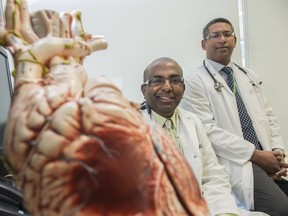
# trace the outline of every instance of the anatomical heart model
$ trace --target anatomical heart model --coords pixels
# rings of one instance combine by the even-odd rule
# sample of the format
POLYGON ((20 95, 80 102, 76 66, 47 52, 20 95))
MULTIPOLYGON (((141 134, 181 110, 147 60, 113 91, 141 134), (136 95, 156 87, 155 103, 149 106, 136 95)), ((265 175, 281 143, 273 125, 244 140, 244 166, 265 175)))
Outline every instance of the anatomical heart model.
POLYGON ((52 11, 41 11, 29 14, 26 1, 7 0, 6 13, 6 21, 1 21, 0 32, 1 44, 13 54, 15 65, 15 73, 14 94, 4 136, 5 154, 14 173, 15 182, 22 191, 25 206, 32 215, 39 216, 65 215, 70 216, 139 215, 208 215, 207 205, 202 197, 196 179, 185 160, 173 144, 155 124, 145 120, 138 111, 138 105, 127 100, 116 86, 103 77, 89 79, 83 67, 85 57, 98 50, 106 49, 107 43, 103 37, 87 34, 83 31, 80 12, 60 13, 52 11))

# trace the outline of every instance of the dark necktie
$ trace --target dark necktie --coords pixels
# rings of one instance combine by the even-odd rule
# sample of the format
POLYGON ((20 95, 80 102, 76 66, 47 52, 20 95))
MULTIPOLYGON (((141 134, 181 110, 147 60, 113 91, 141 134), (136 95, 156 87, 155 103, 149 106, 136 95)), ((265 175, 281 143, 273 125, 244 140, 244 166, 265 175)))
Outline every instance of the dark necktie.
POLYGON ((242 132, 245 140, 249 141, 255 145, 256 149, 262 149, 257 137, 256 133, 254 129, 252 121, 247 111, 244 103, 238 91, 237 92, 236 84, 234 80, 234 78, 232 68, 228 67, 224 67, 223 69, 222 67, 222 71, 227 74, 227 84, 234 94, 236 99, 239 117, 240 119, 242 132))

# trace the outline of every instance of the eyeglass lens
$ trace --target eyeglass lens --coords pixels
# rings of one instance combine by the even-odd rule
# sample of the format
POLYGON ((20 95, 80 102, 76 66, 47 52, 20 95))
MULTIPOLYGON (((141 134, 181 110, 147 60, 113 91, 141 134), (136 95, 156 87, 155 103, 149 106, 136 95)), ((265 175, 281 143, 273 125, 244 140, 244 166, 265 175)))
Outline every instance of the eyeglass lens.
POLYGON ((183 78, 179 77, 171 77, 167 78, 161 77, 154 77, 150 79, 148 83, 151 86, 159 86, 164 84, 167 79, 169 83, 171 85, 180 85, 178 84, 183 83, 183 78))

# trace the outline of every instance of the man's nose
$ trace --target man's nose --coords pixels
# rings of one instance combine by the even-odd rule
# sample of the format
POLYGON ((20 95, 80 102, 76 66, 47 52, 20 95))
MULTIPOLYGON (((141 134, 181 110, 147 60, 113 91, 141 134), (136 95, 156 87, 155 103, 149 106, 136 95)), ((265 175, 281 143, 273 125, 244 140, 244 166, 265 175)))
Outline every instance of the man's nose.
POLYGON ((222 40, 227 41, 227 39, 224 35, 223 32, 220 36, 219 41, 224 41, 222 40))
POLYGON ((169 79, 165 79, 164 84, 163 82, 162 89, 163 89, 167 91, 168 90, 172 90, 172 89, 169 79))

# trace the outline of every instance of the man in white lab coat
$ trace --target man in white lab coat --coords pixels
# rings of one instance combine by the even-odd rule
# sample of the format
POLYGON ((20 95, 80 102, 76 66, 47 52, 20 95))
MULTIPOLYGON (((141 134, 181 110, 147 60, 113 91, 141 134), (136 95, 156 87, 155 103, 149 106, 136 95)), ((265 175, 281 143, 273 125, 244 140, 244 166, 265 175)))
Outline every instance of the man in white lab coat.
POLYGON ((233 192, 238 199, 239 203, 247 209, 262 211, 270 215, 288 215, 288 210, 287 187, 287 181, 283 180, 281 176, 285 176, 287 171, 284 162, 285 153, 283 140, 279 133, 279 127, 276 118, 262 93, 261 84, 257 75, 248 69, 244 69, 231 62, 231 56, 236 44, 236 38, 232 24, 226 19, 222 18, 218 18, 211 21, 204 27, 203 32, 202 48, 206 51, 206 58, 201 66, 188 76, 185 81, 186 89, 181 105, 185 109, 194 112, 201 120, 205 128, 219 161, 230 175, 230 180, 233 192), (249 121, 241 124, 239 114, 242 115, 243 107, 238 110, 239 97, 242 98, 248 114, 249 121), (253 131, 256 142, 255 145, 245 136, 247 127, 253 131), (224 67, 230 67, 230 73, 225 72, 224 67), (231 78, 229 82, 229 74, 231 78))
MULTIPOLYGON (((141 87, 145 100, 141 108, 144 116, 155 121, 161 126, 165 127, 165 123, 167 119, 172 120, 172 125, 168 130, 171 137, 190 165, 198 181, 204 197, 208 204, 212 216, 228 215, 230 216, 239 215, 250 215, 250 212, 240 213, 234 198, 231 194, 231 186, 227 175, 219 163, 203 126, 199 118, 194 114, 177 107, 181 100, 185 89, 182 70, 180 66, 172 59, 166 57, 157 59, 150 64, 148 66, 144 72, 143 80, 144 82, 141 87)), ((261 213, 255 213, 252 215, 266 215, 261 213)))

